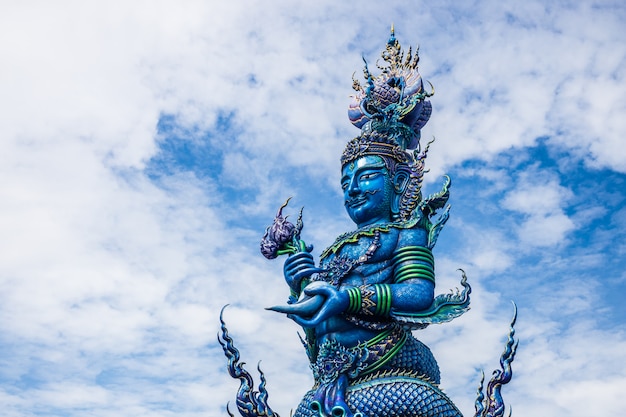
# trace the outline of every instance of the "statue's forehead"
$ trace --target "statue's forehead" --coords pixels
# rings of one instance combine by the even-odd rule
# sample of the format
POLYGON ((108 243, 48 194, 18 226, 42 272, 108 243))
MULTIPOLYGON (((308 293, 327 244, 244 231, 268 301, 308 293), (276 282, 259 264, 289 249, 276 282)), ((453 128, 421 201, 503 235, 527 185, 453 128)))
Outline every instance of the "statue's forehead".
POLYGON ((344 175, 348 175, 364 168, 386 168, 383 160, 380 156, 372 155, 367 155, 359 158, 347 164, 343 167, 342 172, 344 175))

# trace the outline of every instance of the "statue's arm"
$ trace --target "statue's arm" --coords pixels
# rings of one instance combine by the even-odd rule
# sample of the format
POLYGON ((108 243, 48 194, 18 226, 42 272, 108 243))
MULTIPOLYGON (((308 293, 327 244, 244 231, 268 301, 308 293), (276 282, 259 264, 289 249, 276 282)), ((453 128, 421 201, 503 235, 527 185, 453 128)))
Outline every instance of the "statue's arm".
POLYGON ((409 313, 422 311, 431 305, 434 297, 434 282, 417 278, 394 284, 372 284, 356 286, 343 286, 339 289, 328 283, 321 281, 315 282, 303 289, 308 301, 298 303, 298 308, 286 309, 282 311, 289 314, 292 319, 304 327, 313 327, 334 316, 341 314, 346 314, 358 316, 365 318, 370 317, 385 318, 390 317, 392 311, 409 313), (300 310, 306 310, 313 315, 308 317, 299 314, 300 310), (308 304, 315 305, 314 312, 308 310, 308 304))
POLYGON ((445 294, 434 297, 435 279, 433 258, 429 248, 420 244, 420 240, 412 239, 409 244, 405 244, 396 249, 392 257, 392 265, 391 278, 385 282, 362 285, 343 285, 338 289, 327 283, 319 282, 304 289, 304 294, 310 298, 306 305, 307 315, 298 315, 297 311, 292 312, 290 317, 304 327, 313 327, 331 317, 342 313, 364 318, 375 317, 383 319, 389 317, 412 329, 419 329, 433 323, 447 322, 461 315, 469 309, 469 295, 471 291, 464 273, 461 283, 464 289, 459 293, 445 294))
POLYGON ((409 244, 397 248, 392 259, 393 276, 391 286, 394 287, 394 302, 392 306, 394 311, 405 312, 414 312, 426 309, 431 305, 434 299, 435 280, 434 263, 434 258, 431 251, 428 247, 417 244, 409 244))
POLYGON ((394 284, 373 284, 354 287, 349 287, 340 291, 347 293, 348 305, 344 313, 366 317, 378 317, 382 318, 390 316, 392 311, 397 312, 416 312, 427 309, 431 305, 434 298, 434 284, 430 281, 417 278, 400 283, 394 284))
MULTIPOLYGON (((305 295, 309 297, 322 296, 324 301, 313 316, 305 318, 297 315, 291 318, 305 327, 312 327, 331 317, 342 313, 365 317, 390 317, 392 312, 405 313, 416 313, 427 309, 433 304, 435 283, 434 260, 431 250, 425 246, 427 242, 427 233, 422 229, 404 229, 399 235, 396 244, 396 248, 391 257, 391 274, 384 282, 361 285, 343 285, 337 288, 329 284, 325 285, 319 284, 306 288, 302 286, 305 295)), ((303 267, 303 270, 311 269, 303 267)))

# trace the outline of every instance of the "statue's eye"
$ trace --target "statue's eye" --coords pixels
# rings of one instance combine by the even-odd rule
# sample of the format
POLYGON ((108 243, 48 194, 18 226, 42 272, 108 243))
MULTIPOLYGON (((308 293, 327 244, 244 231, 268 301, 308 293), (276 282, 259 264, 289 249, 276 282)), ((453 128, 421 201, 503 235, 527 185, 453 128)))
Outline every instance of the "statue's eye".
POLYGON ((361 175, 360 179, 363 180, 370 180, 376 177, 378 174, 377 172, 373 172, 371 173, 365 173, 361 175))
POLYGON ((344 192, 348 187, 348 184, 349 183, 345 182, 341 184, 341 187, 344 192))

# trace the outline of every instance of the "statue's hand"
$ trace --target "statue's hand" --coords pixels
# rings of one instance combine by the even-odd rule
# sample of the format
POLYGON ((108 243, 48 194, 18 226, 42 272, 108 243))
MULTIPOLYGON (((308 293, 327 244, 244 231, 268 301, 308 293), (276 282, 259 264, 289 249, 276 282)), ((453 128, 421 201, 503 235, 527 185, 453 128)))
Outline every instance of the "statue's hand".
POLYGON ((300 291, 302 279, 312 276, 312 274, 322 272, 322 270, 315 267, 315 263, 312 255, 307 251, 303 251, 289 256, 284 264, 283 270, 285 279, 290 288, 298 294, 300 291))
POLYGON ((330 284, 322 281, 316 281, 304 288, 304 294, 309 297, 322 296, 324 300, 319 309, 309 320, 299 315, 292 314, 287 316, 303 327, 314 327, 324 321, 345 311, 349 304, 349 298, 347 293, 339 290, 330 284))

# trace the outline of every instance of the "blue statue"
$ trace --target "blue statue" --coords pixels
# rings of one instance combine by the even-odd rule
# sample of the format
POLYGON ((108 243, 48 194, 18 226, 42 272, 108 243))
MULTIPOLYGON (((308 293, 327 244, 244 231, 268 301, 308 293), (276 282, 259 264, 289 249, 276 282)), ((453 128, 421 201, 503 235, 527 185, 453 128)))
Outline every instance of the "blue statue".
MULTIPOLYGON (((464 291, 435 296, 435 264, 432 250, 449 214, 448 200, 450 180, 447 176, 440 192, 426 198, 422 196, 421 187, 428 147, 420 148, 420 131, 432 114, 429 99, 435 91, 426 92, 417 66, 420 57, 409 49, 405 57, 393 30, 382 57, 386 65, 379 67, 381 74, 374 78, 365 63, 366 88, 354 79, 355 96, 349 108, 349 118, 362 132, 349 142, 341 157, 341 183, 346 211, 356 225, 356 230, 340 235, 333 244, 322 252, 317 267, 310 247, 301 239, 302 209, 295 226, 282 214, 289 201, 281 206, 273 223, 266 231, 261 243, 261 251, 269 260, 285 253, 289 255, 284 264, 284 278, 290 290, 288 304, 269 308, 282 313, 303 327, 305 335, 303 340, 315 381, 314 386, 305 395, 295 413, 295 417, 372 417, 376 416, 433 417, 454 417, 462 415, 455 405, 440 389, 439 367, 429 348, 414 337, 412 331, 452 320, 468 310, 471 289, 463 272, 461 283, 464 291)), ((264 375, 259 392, 254 392, 252 379, 239 363, 239 356, 222 320, 221 343, 228 358, 231 375, 242 382, 236 405, 243 416, 270 416, 277 415, 267 406, 264 375)), ((476 417, 503 415, 488 410, 503 409, 495 404, 502 399, 483 400, 481 383, 476 417)), ((516 344, 511 344, 507 359, 509 366, 515 353, 516 344)), ((489 387, 499 387, 508 380, 494 378, 489 387)))

